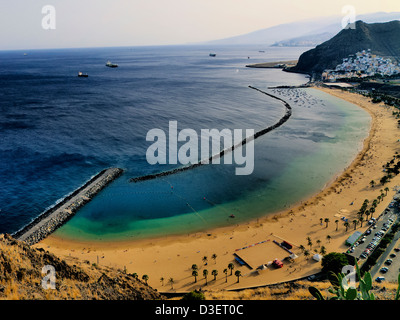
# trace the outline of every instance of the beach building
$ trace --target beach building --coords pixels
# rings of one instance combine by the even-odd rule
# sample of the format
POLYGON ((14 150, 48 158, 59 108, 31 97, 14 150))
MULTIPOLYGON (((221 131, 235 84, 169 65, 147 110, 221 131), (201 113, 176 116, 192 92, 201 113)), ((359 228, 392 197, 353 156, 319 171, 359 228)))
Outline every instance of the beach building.
POLYGON ((350 246, 352 246, 359 238, 362 234, 360 231, 356 231, 346 240, 346 244, 350 246))

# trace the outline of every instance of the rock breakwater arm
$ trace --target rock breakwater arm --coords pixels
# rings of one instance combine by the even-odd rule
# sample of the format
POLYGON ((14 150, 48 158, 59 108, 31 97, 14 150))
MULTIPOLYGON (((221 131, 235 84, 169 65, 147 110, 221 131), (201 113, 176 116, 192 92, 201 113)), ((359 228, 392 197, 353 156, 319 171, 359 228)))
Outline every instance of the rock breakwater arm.
POLYGON ((13 234, 13 237, 17 239, 25 242, 30 245, 37 243, 53 232, 67 221, 82 207, 90 201, 103 189, 109 184, 123 174, 123 170, 119 168, 109 168, 102 171, 92 178, 86 183, 54 206, 40 215, 30 223, 20 230, 13 234))
MULTIPOLYGON (((282 102, 286 110, 284 116, 277 121, 274 125, 267 127, 255 133, 254 135, 242 140, 241 142, 228 148, 223 150, 219 153, 212 156, 208 159, 210 164, 214 159, 225 156, 223 155, 234 150, 234 149, 246 144, 248 140, 249 141, 254 140, 263 135, 281 126, 291 117, 292 113, 292 109, 290 105, 284 100, 278 97, 252 86, 248 87, 268 96, 282 102)), ((189 170, 193 169, 200 166, 205 165, 200 160, 199 162, 191 165, 173 169, 168 171, 132 178, 128 181, 135 183, 148 180, 152 180, 157 178, 166 176, 189 170)))

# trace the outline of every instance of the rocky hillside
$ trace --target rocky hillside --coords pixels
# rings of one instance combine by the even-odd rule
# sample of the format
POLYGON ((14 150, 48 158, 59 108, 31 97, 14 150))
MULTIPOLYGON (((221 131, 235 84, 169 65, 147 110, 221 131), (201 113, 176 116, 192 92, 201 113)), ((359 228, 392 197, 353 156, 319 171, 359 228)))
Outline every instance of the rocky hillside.
POLYGON ((298 63, 295 67, 289 69, 288 71, 298 72, 312 74, 319 74, 326 69, 334 69, 337 65, 341 63, 343 58, 360 51, 370 49, 372 53, 384 57, 393 59, 395 61, 400 62, 400 21, 390 21, 392 22, 368 24, 361 21, 357 21, 354 28, 343 29, 335 36, 331 39, 304 53, 300 57, 298 63))
MULTIPOLYGON (((165 298, 155 290, 134 276, 115 269, 93 265, 86 261, 75 260, 73 265, 69 264, 43 249, 35 249, 22 242, 17 240, 6 234, 0 236, 0 299, 40 299, 93 300, 152 300, 165 298), (47 265, 52 265, 55 270, 55 289, 43 289, 42 280, 46 274, 42 274, 42 268, 47 265)), ((50 285, 50 280, 45 283, 50 285)))

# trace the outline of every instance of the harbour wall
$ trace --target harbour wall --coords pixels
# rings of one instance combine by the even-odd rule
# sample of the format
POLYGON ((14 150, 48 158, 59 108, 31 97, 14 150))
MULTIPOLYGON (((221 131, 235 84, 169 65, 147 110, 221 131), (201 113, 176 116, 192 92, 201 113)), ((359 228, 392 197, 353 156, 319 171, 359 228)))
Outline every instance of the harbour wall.
MULTIPOLYGON (((213 160, 219 158, 223 157, 225 153, 232 152, 234 149, 246 144, 248 141, 254 140, 279 127, 289 120, 292 114, 292 109, 290 105, 284 100, 276 96, 269 93, 263 91, 253 86, 248 87, 259 92, 275 99, 279 101, 284 105, 285 109, 285 113, 275 124, 265 128, 255 133, 254 135, 242 140, 241 142, 228 148, 223 150, 219 153, 212 156, 208 158, 208 163, 212 163, 213 160)), ((167 176, 181 172, 193 169, 200 166, 205 164, 201 161, 197 162, 197 163, 163 172, 136 177, 129 179, 129 182, 137 183, 142 181, 151 180, 161 177, 167 176)))
POLYGON ((13 234, 12 236, 17 239, 25 242, 30 245, 37 243, 48 236, 67 221, 82 207, 89 202, 102 190, 113 181, 122 175, 124 169, 116 168, 111 168, 103 170, 92 178, 82 186, 66 197, 61 201, 43 213, 27 225, 13 234))

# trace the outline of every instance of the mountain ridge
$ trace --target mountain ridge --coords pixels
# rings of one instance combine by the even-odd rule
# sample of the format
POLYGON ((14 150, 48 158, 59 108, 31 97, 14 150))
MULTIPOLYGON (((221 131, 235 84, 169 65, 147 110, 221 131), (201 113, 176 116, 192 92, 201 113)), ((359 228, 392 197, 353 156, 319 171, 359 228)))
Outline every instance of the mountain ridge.
MULTIPOLYGON (((341 24, 343 16, 338 15, 314 19, 308 19, 287 23, 277 25, 236 36, 204 42, 201 44, 216 45, 246 45, 244 44, 272 45, 276 43, 290 41, 297 38, 312 38, 323 33, 329 33, 332 37, 342 29, 342 24, 341 24)), ((358 15, 357 20, 361 20, 368 23, 373 23, 386 22, 396 20, 400 20, 400 12, 377 12, 373 13, 358 15)))

